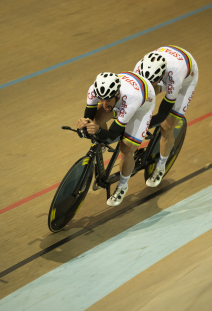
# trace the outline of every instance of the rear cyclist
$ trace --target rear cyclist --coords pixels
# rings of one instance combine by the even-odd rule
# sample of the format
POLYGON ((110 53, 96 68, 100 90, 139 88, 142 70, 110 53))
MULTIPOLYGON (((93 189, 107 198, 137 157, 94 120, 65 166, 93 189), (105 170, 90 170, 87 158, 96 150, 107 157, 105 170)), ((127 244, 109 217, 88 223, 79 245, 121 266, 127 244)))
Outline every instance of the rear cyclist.
POLYGON ((120 145, 121 156, 120 167, 120 180, 113 195, 107 201, 108 206, 116 206, 121 203, 128 189, 128 181, 135 165, 133 155, 144 138, 149 126, 155 105, 155 92, 153 87, 149 81, 139 75, 132 72, 123 72, 117 75, 109 72, 105 72, 98 75, 93 85, 89 88, 87 98, 87 106, 85 110, 84 118, 78 119, 77 126, 80 129, 86 127, 89 134, 96 134, 99 138, 104 139, 109 138, 114 141, 120 134, 124 133, 120 145), (114 118, 116 118, 107 131, 106 122, 114 118))
POLYGON ((150 127, 160 123, 161 129, 160 152, 160 158, 152 175, 145 183, 150 187, 155 187, 159 185, 164 175, 166 162, 174 144, 175 139, 173 134, 175 126, 176 126, 185 113, 193 97, 195 88, 198 80, 198 68, 196 62, 190 53, 181 48, 172 45, 168 46, 164 46, 144 56, 144 58, 137 63, 133 71, 146 78, 151 82, 155 90, 156 95, 163 91, 167 92, 160 105, 158 113, 152 117, 150 127))

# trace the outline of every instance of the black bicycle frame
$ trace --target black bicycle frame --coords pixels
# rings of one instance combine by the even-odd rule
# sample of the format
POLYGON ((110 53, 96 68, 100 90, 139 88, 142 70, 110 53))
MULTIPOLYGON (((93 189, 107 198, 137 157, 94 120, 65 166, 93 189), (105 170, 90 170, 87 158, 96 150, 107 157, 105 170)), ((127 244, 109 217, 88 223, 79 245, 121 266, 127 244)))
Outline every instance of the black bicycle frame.
MULTIPOLYGON (((119 171, 111 175, 110 174, 118 156, 120 150, 119 146, 119 142, 122 136, 118 136, 115 141, 107 140, 107 144, 103 143, 107 148, 109 152, 114 152, 105 171, 104 165, 101 147, 101 142, 97 141, 96 143, 94 140, 92 145, 86 156, 90 158, 89 165, 87 168, 86 166, 82 177, 75 189, 73 195, 77 197, 86 182, 84 178, 88 170, 93 170, 95 158, 96 159, 95 170, 95 180, 97 185, 102 188, 106 188, 107 196, 107 200, 110 196, 110 185, 120 180, 120 173, 119 171), (118 141, 116 148, 114 149, 107 145, 118 141)), ((147 160, 147 159, 151 153, 157 139, 158 135, 160 135, 160 129, 158 125, 155 129, 153 134, 147 131, 147 140, 151 139, 151 142, 145 153, 140 153, 138 149, 138 155, 139 161, 136 161, 136 164, 131 176, 135 175, 139 171, 143 169, 148 165, 154 163, 157 159, 157 157, 153 159, 147 160)), ((72 129, 68 127, 62 127, 65 129, 72 129)))
MULTIPOLYGON (((114 183, 119 181, 120 177, 120 173, 119 171, 111 175, 110 174, 114 165, 115 162, 119 154, 120 149, 119 147, 119 143, 118 143, 115 150, 111 148, 107 151, 112 152, 113 152, 113 154, 107 167, 105 171, 103 160, 101 149, 98 144, 93 147, 92 146, 90 150, 87 154, 88 157, 91 151, 93 154, 93 161, 95 157, 96 158, 96 162, 95 177, 97 185, 102 188, 106 188, 107 194, 107 200, 110 196, 110 185, 114 183)), ((135 167, 133 171, 132 175, 134 175, 139 171, 143 169, 148 165, 152 164, 153 163, 158 159, 156 158, 146 161, 153 149, 158 136, 159 134, 160 136, 160 130, 159 126, 157 127, 156 127, 153 134, 149 132, 147 132, 148 137, 147 135, 146 139, 152 139, 151 142, 150 148, 148 148, 147 152, 145 152, 141 155, 140 160, 135 167)), ((118 140, 117 138, 116 141, 118 140)))
POLYGON ((105 171, 104 165, 101 147, 102 146, 98 144, 92 147, 91 148, 87 154, 87 156, 91 156, 92 158, 92 162, 90 163, 93 163, 94 159, 96 159, 95 178, 96 181, 98 186, 102 188, 106 188, 107 194, 107 198, 111 197, 110 196, 110 184, 114 183, 115 182, 120 179, 117 179, 112 182, 109 178, 109 176, 116 160, 119 154, 120 149, 119 147, 119 143, 117 143, 116 149, 111 149, 113 148, 108 149, 109 152, 113 152, 113 154, 107 167, 105 171))

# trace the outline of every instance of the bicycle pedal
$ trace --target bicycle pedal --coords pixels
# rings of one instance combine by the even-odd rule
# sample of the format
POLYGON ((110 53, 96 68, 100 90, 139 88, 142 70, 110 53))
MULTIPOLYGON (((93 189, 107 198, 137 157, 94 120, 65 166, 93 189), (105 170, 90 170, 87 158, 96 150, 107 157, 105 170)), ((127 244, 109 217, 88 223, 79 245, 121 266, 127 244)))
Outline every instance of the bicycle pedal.
POLYGON ((95 191, 101 188, 99 186, 98 184, 96 178, 93 183, 92 189, 95 191))

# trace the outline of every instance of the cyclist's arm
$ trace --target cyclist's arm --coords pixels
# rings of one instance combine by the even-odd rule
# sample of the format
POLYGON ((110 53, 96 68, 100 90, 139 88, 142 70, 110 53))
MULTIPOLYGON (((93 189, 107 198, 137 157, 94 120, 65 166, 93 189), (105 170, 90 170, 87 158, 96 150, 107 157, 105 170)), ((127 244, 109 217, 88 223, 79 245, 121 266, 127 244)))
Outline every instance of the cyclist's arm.
POLYGON ((136 113, 136 111, 141 105, 142 100, 141 96, 128 95, 127 101, 123 102, 120 108, 120 113, 118 117, 111 125, 108 131, 106 130, 101 129, 95 134, 100 138, 104 139, 109 138, 114 141, 119 135, 123 133, 127 124, 130 120, 132 116, 136 113))
POLYGON ((94 120, 97 110, 97 106, 92 106, 94 107, 88 106, 85 108, 84 117, 84 118, 88 118, 92 120, 94 120))
POLYGON ((118 136, 124 132, 125 127, 120 126, 115 120, 111 125, 109 129, 110 130, 106 130, 99 127, 99 130, 94 134, 96 135, 101 139, 105 139, 110 138, 111 140, 115 140, 118 136))
POLYGON ((166 91, 166 87, 165 86, 161 84, 162 85, 158 84, 155 86, 154 85, 155 94, 156 96, 161 93, 166 91))
MULTIPOLYGON (((167 82, 166 89, 166 95, 162 101, 161 103, 157 114, 153 116, 149 127, 153 127, 158 124, 163 122, 166 118, 173 107, 175 103, 176 99, 178 95, 183 82, 185 73, 180 71, 178 71, 173 74, 172 70, 168 75, 169 77, 168 84, 167 82)), ((162 81, 158 85, 162 87, 160 91, 164 91, 165 88, 162 81)))
POLYGON ((120 113, 118 117, 111 125, 108 131, 103 129, 101 129, 95 134, 100 138, 104 139, 109 138, 114 141, 119 135, 123 133, 127 124, 130 120, 132 116, 136 113, 136 111, 141 105, 141 103, 143 99, 140 95, 138 96, 132 95, 128 95, 127 101, 123 102, 120 108, 120 113))
POLYGON ((161 86, 157 85, 155 86, 154 87, 155 95, 157 96, 160 92, 160 87, 161 86))
POLYGON ((98 103, 98 99, 95 95, 94 91, 94 87, 95 86, 91 85, 88 91, 87 96, 87 106, 86 106, 84 114, 84 118, 88 118, 92 120, 94 120, 97 110, 98 103))
POLYGON ((158 124, 163 122, 166 118, 168 115, 174 104, 169 102, 164 98, 161 103, 157 114, 153 116, 151 120, 150 125, 149 127, 153 127, 158 124))
POLYGON ((141 100, 140 97, 131 96, 133 97, 131 99, 129 95, 128 97, 128 102, 123 103, 120 110, 121 112, 119 116, 111 125, 109 129, 109 130, 102 129, 100 128, 98 132, 96 134, 99 138, 104 139, 110 138, 111 140, 115 140, 118 136, 124 132, 126 126, 129 121, 141 104, 141 100))

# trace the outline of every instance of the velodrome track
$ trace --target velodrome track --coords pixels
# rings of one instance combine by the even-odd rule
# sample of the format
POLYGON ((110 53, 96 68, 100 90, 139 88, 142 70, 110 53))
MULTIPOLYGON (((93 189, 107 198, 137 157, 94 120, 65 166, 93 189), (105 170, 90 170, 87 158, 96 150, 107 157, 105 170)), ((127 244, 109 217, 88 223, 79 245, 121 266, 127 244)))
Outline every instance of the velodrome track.
MULTIPOLYGON (((212 6, 209 1, 175 1, 159 4, 154 0, 144 3, 134 0, 96 2, 92 1, 25 1, 2 1, 0 5, 2 16, 1 30, 2 46, 0 53, 1 131, 1 194, 0 219, 1 229, 0 310, 44 310, 48 308, 66 310, 170 310, 211 310, 211 259, 212 255, 211 240, 211 215, 212 209, 211 186, 212 150, 211 146, 212 112, 210 101, 211 97, 211 18, 212 6), (99 72, 106 71, 120 72, 124 70, 133 70, 135 64, 145 53, 166 44, 174 44, 191 52, 198 64, 200 75, 194 98, 186 114, 188 125, 187 135, 181 152, 174 166, 158 188, 150 189, 145 186, 142 171, 131 179, 129 191, 123 203, 118 208, 107 208, 105 190, 90 191, 84 203, 74 219, 61 233, 53 234, 48 230, 47 221, 49 207, 57 186, 71 165, 89 149, 89 142, 80 140, 72 133, 65 132, 60 129, 63 124, 75 127, 77 119, 82 116, 86 102, 87 90, 99 72)), ((162 97, 158 96, 156 110, 162 97)), ((105 162, 111 155, 106 152, 105 162)))

